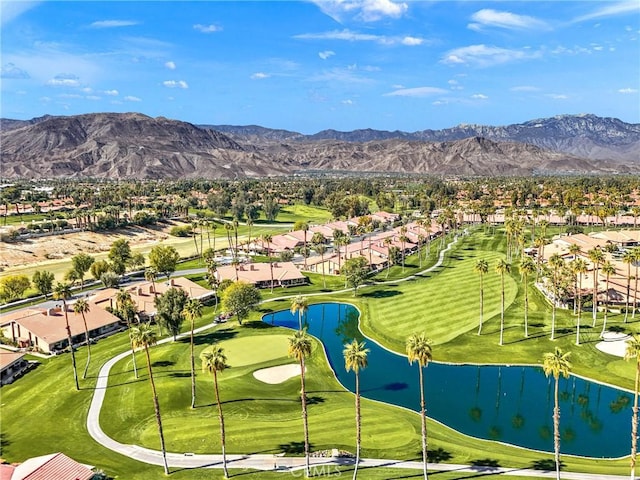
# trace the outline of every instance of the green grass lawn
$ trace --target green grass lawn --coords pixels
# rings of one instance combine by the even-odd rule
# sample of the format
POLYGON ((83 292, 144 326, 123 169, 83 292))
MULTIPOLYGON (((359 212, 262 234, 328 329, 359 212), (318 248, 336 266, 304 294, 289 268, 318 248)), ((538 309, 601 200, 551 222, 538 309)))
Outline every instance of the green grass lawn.
MULTIPOLYGON (((550 308, 544 299, 530 284, 530 339, 523 339, 523 288, 516 267, 506 279, 506 311, 505 346, 498 347, 500 300, 499 276, 494 272, 494 265, 504 249, 503 235, 487 236, 479 230, 459 242, 447 256, 442 268, 413 280, 363 288, 357 298, 348 293, 309 298, 311 302, 344 300, 356 304, 364 315, 361 321, 364 332, 392 349, 403 353, 405 337, 414 330, 425 331, 434 341, 434 359, 455 362, 504 363, 539 363, 543 353, 557 345, 573 352, 574 372, 632 389, 634 365, 595 350, 596 331, 585 327, 581 347, 575 346, 574 317, 568 312, 558 310, 558 341, 549 341, 550 308), (485 325, 482 336, 476 335, 479 315, 479 279, 472 269, 477 258, 486 258, 491 270, 485 277, 485 325)), ((160 468, 148 466, 103 449, 89 437, 84 423, 99 367, 109 358, 129 347, 126 332, 100 341, 92 349, 92 365, 79 393, 74 390, 69 354, 52 358, 12 385, 2 387, 2 457, 12 462, 51 452, 52 445, 81 462, 95 465, 120 478, 150 479, 162 476, 160 468)), ((299 377, 277 385, 266 385, 251 375, 258 369, 294 362, 286 356, 286 338, 291 331, 258 323, 261 312, 254 312, 242 328, 232 320, 196 337, 196 356, 211 342, 219 342, 228 353, 230 367, 219 376, 227 428, 227 450, 231 453, 299 453, 302 434, 299 399, 299 377)), ((189 341, 181 340, 151 349, 169 451, 207 453, 220 451, 212 377, 197 371, 197 409, 190 409, 189 341)), ((130 355, 114 366, 101 419, 102 429, 119 441, 158 448, 159 444, 143 354, 137 354, 140 379, 134 379, 130 355)), ((313 450, 336 448, 354 451, 354 421, 353 398, 336 380, 317 341, 307 364, 310 435, 313 450)), ((363 399, 363 457, 420 459, 420 427, 418 415, 400 408, 363 399)), ((429 448, 448 462, 464 464, 489 463, 512 467, 528 467, 549 461, 552 456, 465 436, 438 423, 429 421, 429 448)), ((563 456, 566 470, 627 475, 628 459, 602 461, 563 456)), ((410 478, 421 473, 395 469, 376 469, 363 474, 363 478, 410 478)), ((172 472, 173 478, 220 478, 220 472, 205 470, 172 472)), ((291 473, 249 473, 237 470, 248 478, 290 478, 291 473)), ((262 311, 290 308, 288 299, 265 304, 262 311)), ((86 348, 77 350, 79 371, 85 366, 86 348)), ((438 478, 466 478, 479 474, 438 474, 438 478)), ((198 325, 212 320, 212 308, 208 306, 198 325)), ((317 274, 309 291, 317 291, 323 279, 317 274)), ((623 326, 637 332, 640 321, 623 326)), ((619 316, 611 316, 611 325, 622 325, 619 316)), ((343 288, 342 278, 331 287, 343 288)))

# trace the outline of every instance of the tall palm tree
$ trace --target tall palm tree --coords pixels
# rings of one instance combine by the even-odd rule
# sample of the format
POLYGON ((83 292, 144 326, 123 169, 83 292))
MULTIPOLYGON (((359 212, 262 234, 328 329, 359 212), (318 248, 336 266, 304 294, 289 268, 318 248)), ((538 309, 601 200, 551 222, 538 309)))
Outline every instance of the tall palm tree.
POLYGON ((526 339, 528 336, 528 313, 529 309, 528 290, 528 278, 537 270, 534 262, 532 258, 528 256, 524 256, 520 263, 520 270, 524 287, 524 335, 526 339))
POLYGON ((427 435, 424 390, 423 368, 427 366, 432 359, 432 349, 430 340, 423 334, 413 334, 406 340, 406 351, 410 365, 416 360, 418 364, 419 372, 421 415, 422 453, 423 455, 423 471, 425 480, 428 478, 427 467, 427 435))
POLYGON ((302 330, 302 316, 307 312, 309 305, 308 298, 301 295, 298 295, 292 299, 290 308, 290 312, 293 314, 298 313, 299 326, 299 330, 302 330))
POLYGON ((202 310, 203 306, 200 300, 194 298, 187 301, 182 312, 185 318, 190 321, 190 355, 191 377, 191 394, 192 392, 191 408, 195 408, 196 394, 195 369, 194 348, 194 324, 196 319, 202 317, 202 310))
MULTIPOLYGON (((580 254, 582 250, 580 246, 576 244, 571 244, 568 249, 569 253, 573 254, 574 260, 578 259, 578 255, 580 254)), ((574 310, 573 312, 576 316, 578 307, 577 303, 574 302, 574 310)), ((577 291, 577 277, 575 277, 574 286, 574 290, 577 291)))
POLYGON ((616 270, 612 262, 607 260, 602 266, 601 270, 605 275, 606 280, 605 289, 605 303, 604 310, 603 327, 601 333, 601 338, 603 336, 606 330, 607 321, 608 317, 608 309, 609 289, 609 285, 610 277, 616 273, 616 270))
POLYGON ((640 336, 634 333, 633 338, 627 341, 627 346, 624 357, 625 360, 636 359, 636 368, 634 388, 634 400, 632 421, 631 444, 631 480, 635 479, 635 473, 637 446, 638 430, 638 400, 640 384, 640 336))
POLYGON ((556 479, 560 480, 560 431, 559 427, 560 417, 560 413, 558 393, 558 386, 560 374, 567 379, 571 369, 571 363, 569 362, 570 352, 564 353, 560 348, 556 347, 554 352, 544 354, 543 361, 543 369, 546 376, 553 376, 555 380, 554 395, 554 410, 553 414, 554 432, 554 445, 556 472, 556 479))
POLYGON ((157 293, 155 283, 156 277, 157 279, 158 274, 157 270, 153 267, 148 267, 144 272, 144 277, 146 281, 150 281, 152 283, 152 287, 154 295, 154 298, 157 297, 157 293))
POLYGON ((628 319, 628 313, 630 306, 630 297, 631 275, 631 265, 635 262, 635 257, 634 252, 630 249, 626 249, 623 254, 622 259, 623 263, 627 264, 627 276, 626 274, 627 281, 625 309, 624 323, 626 323, 628 319))
POLYGON ((288 353, 289 357, 295 358, 300 363, 301 377, 301 397, 304 437, 305 467, 305 473, 306 477, 310 477, 309 454, 309 442, 306 393, 305 386, 305 360, 311 353, 311 341, 305 329, 294 332, 293 336, 289 338, 288 353))
POLYGON ((87 345, 87 362, 83 374, 82 378, 85 379, 89 367, 91 356, 90 341, 88 328, 85 314, 90 311, 90 307, 88 302, 84 299, 80 299, 75 302, 74 307, 74 313, 78 314, 78 312, 82 316, 85 329, 85 341, 87 345))
POLYGON ((604 253, 600 248, 593 248, 587 252, 589 260, 593 263, 594 268, 593 275, 593 286, 592 315, 593 323, 592 327, 595 327, 597 318, 597 296, 598 274, 600 265, 604 262, 605 258, 604 253))
POLYGON ((579 258, 571 262, 571 268, 572 272, 575 276, 577 285, 575 296, 575 300, 577 304, 576 338, 576 345, 580 345, 580 328, 582 312, 582 281, 583 275, 587 272, 588 268, 587 262, 580 258, 579 258))
MULTIPOLYGON (((136 309, 129 292, 121 288, 116 294, 116 307, 120 315, 120 317, 124 319, 131 335, 132 321, 134 317, 136 309)), ((135 353, 135 349, 132 342, 130 341, 134 374, 134 375, 137 380, 138 376, 135 353)))
POLYGON ((405 244, 408 240, 408 237, 406 235, 407 231, 407 227, 403 225, 400 229, 399 234, 399 240, 401 244, 402 254, 402 271, 404 274, 405 268, 405 244))
POLYGON ((271 252, 270 243, 272 242, 272 238, 273 238, 271 234, 263 234, 262 238, 263 242, 267 242, 267 255, 270 268, 270 279, 271 277, 270 290, 272 294, 273 292, 274 284, 273 269, 273 265, 271 257, 271 252))
POLYGON ((211 345, 203 350, 200 355, 202 363, 202 368, 203 372, 208 372, 213 374, 216 400, 218 407, 218 414, 220 427, 221 441, 221 446, 223 461, 224 478, 228 478, 228 473, 226 459, 226 450, 225 433, 224 420, 220 398, 217 375, 227 368, 226 359, 223 348, 216 345, 211 345))
POLYGON ((346 345, 343 351, 343 355, 345 360, 345 368, 347 372, 353 370, 355 377, 355 399, 356 421, 356 458, 353 479, 356 480, 360 456, 361 444, 361 418, 360 403, 359 380, 359 374, 360 370, 366 368, 368 364, 367 356, 369 352, 365 347, 365 343, 354 339, 352 343, 346 345))
POLYGON ((635 246, 632 251, 634 262, 635 271, 634 276, 634 299, 632 315, 632 319, 635 319, 636 309, 637 309, 638 293, 638 272, 640 264, 640 248, 635 246))
POLYGON ((325 267, 324 259, 324 255, 327 251, 327 247, 325 244, 326 240, 324 236, 321 232, 315 232, 312 237, 311 241, 313 245, 316 252, 321 255, 322 268, 323 284, 323 288, 326 288, 325 267))
POLYGON ((485 274, 488 273, 489 266, 487 261, 483 259, 479 259, 474 266, 474 271, 479 274, 480 278, 480 320, 479 324, 478 335, 480 335, 482 330, 483 322, 483 299, 484 295, 483 284, 483 279, 485 274))
POLYGON ((159 403, 155 384, 153 376, 153 372, 150 357, 149 348, 157 343, 157 338, 156 333, 148 323, 142 323, 132 327, 130 331, 130 337, 134 348, 143 348, 145 352, 147 363, 150 384, 151 386, 156 420, 159 434, 165 475, 169 475, 169 472, 166 455, 165 441, 164 437, 159 403))
POLYGON ((549 264, 551 268, 552 272, 552 292, 553 296, 552 307, 552 318, 551 335, 550 339, 553 340, 555 339, 555 329, 556 317, 557 299, 559 292, 558 286, 560 271, 564 265, 564 261, 558 253, 554 253, 549 260, 549 264))
POLYGON ((75 354, 73 346, 71 331, 68 318, 67 301, 71 296, 71 286, 67 283, 62 283, 58 282, 54 289, 53 298, 57 300, 62 300, 68 340, 68 344, 71 352, 72 363, 74 378, 76 390, 79 390, 79 386, 76 363, 75 354))
POLYGON ((501 277, 501 317, 500 338, 499 345, 502 346, 503 344, 504 319, 505 303, 505 295, 504 280, 505 274, 510 272, 510 264, 505 261, 504 259, 500 259, 496 265, 495 270, 501 277))

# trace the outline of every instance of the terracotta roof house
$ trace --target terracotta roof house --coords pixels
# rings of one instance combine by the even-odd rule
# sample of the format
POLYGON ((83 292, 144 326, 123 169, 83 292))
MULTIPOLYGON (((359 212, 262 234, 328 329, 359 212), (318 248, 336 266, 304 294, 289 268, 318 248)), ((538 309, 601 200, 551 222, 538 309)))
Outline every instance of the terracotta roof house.
MULTIPOLYGON (((137 311, 141 314, 149 317, 155 315, 156 309, 154 302, 155 297, 163 294, 171 288, 177 288, 186 292, 190 299, 197 299, 204 300, 214 295, 214 291, 207 289, 184 277, 178 277, 167 280, 156 280, 155 282, 145 281, 135 283, 123 289, 131 295, 132 300, 136 306, 137 311)), ((111 288, 109 289, 101 290, 91 297, 91 301, 103 308, 109 307, 116 308, 116 296, 119 291, 118 289, 111 288)))
POLYGON ((75 461, 62 453, 55 453, 31 458, 19 465, 15 466, 2 465, 0 471, 1 480, 89 480, 94 476, 94 472, 88 467, 75 461))
MULTIPOLYGON (((271 268, 269 263, 249 263, 239 265, 237 272, 237 279, 254 285, 258 288, 269 288, 271 284, 271 268)), ((308 280, 298 269, 292 262, 272 262, 274 287, 284 287, 307 284, 308 280)), ((236 268, 232 264, 217 268, 218 279, 221 281, 227 279, 236 281, 236 268)))
MULTIPOLYGON (((52 353, 68 347, 68 336, 64 311, 62 305, 53 308, 45 309, 32 309, 14 312, 10 315, 0 317, 0 327, 4 335, 24 348, 35 347, 46 353, 52 353)), ((90 311, 85 316, 90 338, 101 337, 122 329, 119 318, 103 309, 98 307, 95 303, 89 301, 90 311)), ((67 314, 73 345, 85 343, 85 327, 82 315, 74 312, 72 305, 67 304, 67 314)))
POLYGON ((24 359, 25 353, 16 352, 0 349, 0 385, 10 384, 21 376, 31 367, 31 363, 24 359))
POLYGON ((272 252, 281 252, 287 250, 292 250, 295 248, 304 244, 303 240, 299 239, 294 236, 287 234, 282 234, 280 235, 274 235, 268 247, 272 252))
POLYGON ((373 220, 377 220, 381 222, 382 223, 388 224, 392 223, 398 219, 400 215, 391 213, 384 211, 379 211, 374 213, 370 214, 370 216, 373 220))

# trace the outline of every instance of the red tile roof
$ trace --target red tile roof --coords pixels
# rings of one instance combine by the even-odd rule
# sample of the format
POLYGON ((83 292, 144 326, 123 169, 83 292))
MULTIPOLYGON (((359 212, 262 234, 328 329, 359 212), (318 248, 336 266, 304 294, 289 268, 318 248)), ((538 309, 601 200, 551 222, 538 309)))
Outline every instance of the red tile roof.
POLYGON ((92 478, 94 474, 92 470, 68 457, 62 453, 56 453, 32 458, 17 466, 9 480, 88 480, 92 478))

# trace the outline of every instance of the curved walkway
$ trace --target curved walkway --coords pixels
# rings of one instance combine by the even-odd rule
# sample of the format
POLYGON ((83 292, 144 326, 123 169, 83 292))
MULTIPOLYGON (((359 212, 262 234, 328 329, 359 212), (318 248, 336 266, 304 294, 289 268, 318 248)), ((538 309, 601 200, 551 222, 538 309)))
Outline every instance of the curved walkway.
MULTIPOLYGON (((134 445, 120 443, 107 435, 100 426, 99 417, 106 393, 110 371, 116 363, 131 354, 129 349, 110 359, 101 367, 87 417, 87 428, 91 437, 105 448, 141 462, 158 466, 163 466, 162 452, 134 445)), ((286 457, 278 455, 260 454, 227 455, 228 468, 249 469, 268 471, 291 471, 304 469, 305 457, 286 457)), ((518 468, 476 466, 453 464, 429 463, 428 468, 432 471, 451 471, 463 473, 490 474, 505 474, 533 478, 555 478, 555 472, 518 468)), ((167 452, 166 457, 169 466, 175 468, 222 468, 222 455, 214 454, 195 454, 188 452, 179 453, 167 452)), ((365 458, 360 461, 360 467, 383 467, 422 470, 422 462, 386 459, 365 458)), ((353 465, 353 459, 341 457, 312 457, 310 461, 312 468, 353 465)), ((628 480, 628 476, 562 472, 562 478, 570 480, 628 480)), ((416 275, 429 272, 441 265, 445 254, 457 240, 457 238, 441 251, 437 263, 416 275)), ((213 327, 215 322, 194 330, 195 334, 213 327)), ((338 292, 322 292, 307 295, 324 295, 344 292, 352 290, 348 289, 338 292)), ((382 283, 395 283, 416 277, 413 275, 402 279, 382 283)), ((172 342, 172 336, 157 342, 161 344, 172 342)), ((189 332, 179 335, 177 339, 189 335, 189 332)), ((278 297, 284 300, 292 296, 278 297)))

